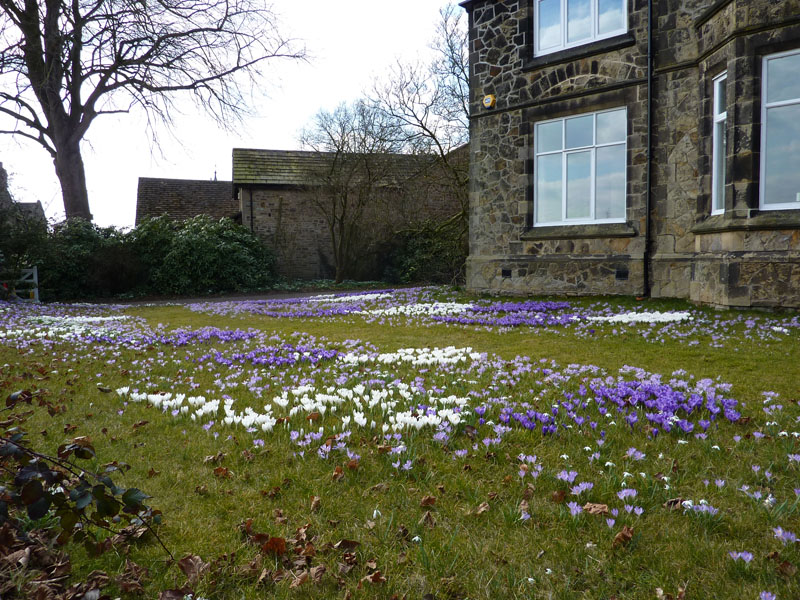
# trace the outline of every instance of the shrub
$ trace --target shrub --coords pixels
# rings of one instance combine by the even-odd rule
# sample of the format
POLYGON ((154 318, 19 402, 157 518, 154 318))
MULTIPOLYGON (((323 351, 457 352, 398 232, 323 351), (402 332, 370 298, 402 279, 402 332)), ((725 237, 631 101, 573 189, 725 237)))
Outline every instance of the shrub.
POLYGON ((384 280, 393 283, 432 283, 455 284, 463 282, 465 274, 465 265, 468 252, 467 241, 461 219, 453 219, 443 225, 429 222, 424 223, 414 229, 403 232, 397 236, 388 252, 387 264, 384 273, 384 280))
POLYGON ((73 219, 56 226, 31 255, 31 261, 39 266, 40 295, 47 300, 63 300, 130 295, 198 294, 256 289, 268 286, 274 280, 274 255, 254 234, 228 219, 216 221, 207 216, 199 216, 184 222, 175 222, 165 217, 148 220, 127 233, 112 227, 102 228, 82 219, 73 219))

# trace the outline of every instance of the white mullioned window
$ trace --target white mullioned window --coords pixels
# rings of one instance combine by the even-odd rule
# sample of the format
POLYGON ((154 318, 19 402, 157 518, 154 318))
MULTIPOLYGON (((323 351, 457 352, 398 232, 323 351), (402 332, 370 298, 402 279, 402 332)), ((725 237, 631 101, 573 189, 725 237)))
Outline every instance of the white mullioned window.
POLYGON ((760 208, 764 210, 800 209, 800 49, 764 57, 762 73, 761 154, 760 175, 760 208))
POLYGON ((727 181, 727 170, 726 166, 727 160, 727 95, 726 91, 727 79, 727 73, 723 73, 713 80, 713 142, 712 165, 712 214, 724 214, 725 188, 727 181))
POLYGON ((573 47, 627 32, 627 0, 534 0, 534 39, 535 47, 534 54, 538 56, 573 47))
POLYGON ((624 222, 626 214, 627 110, 623 108, 540 122, 536 124, 534 130, 535 161, 534 170, 534 222, 536 226, 624 222))

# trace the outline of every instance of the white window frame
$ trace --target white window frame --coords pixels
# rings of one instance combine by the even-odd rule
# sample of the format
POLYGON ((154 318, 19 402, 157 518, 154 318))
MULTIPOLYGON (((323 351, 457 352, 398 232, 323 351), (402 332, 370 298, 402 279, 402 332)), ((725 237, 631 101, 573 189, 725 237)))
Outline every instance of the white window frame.
POLYGON ((561 41, 559 45, 543 49, 539 49, 539 17, 541 0, 534 0, 533 38, 534 42, 534 56, 538 57, 574 47, 578 47, 589 43, 623 34, 628 31, 628 0, 618 0, 623 6, 623 26, 615 31, 599 34, 599 0, 589 0, 591 7, 592 34, 587 38, 571 43, 567 41, 567 0, 560 0, 560 25, 561 41))
POLYGON ((560 118, 541 121, 534 124, 534 212, 533 227, 618 223, 623 223, 627 221, 625 215, 619 218, 595 219, 596 199, 596 152, 597 148, 620 146, 624 148, 625 163, 624 167, 625 179, 624 184, 625 192, 625 211, 627 211, 627 131, 624 141, 598 144, 596 139, 597 125, 597 115, 620 110, 624 110, 626 114, 625 120, 627 129, 627 107, 615 107, 617 108, 589 113, 582 113, 560 118), (567 219, 567 178, 568 174, 567 161, 569 155, 588 151, 589 149, 591 157, 590 167, 591 171, 590 212, 590 218, 572 219, 567 219), (540 156, 556 155, 561 154, 561 175, 562 179, 561 192, 561 211, 562 217, 560 221, 539 222, 538 213, 538 160, 540 156), (566 148, 566 121, 572 118, 592 116, 593 120, 593 127, 592 144, 574 148, 566 148), (538 131, 539 126, 562 121, 562 146, 560 150, 538 152, 538 131))
POLYGON ((800 49, 793 50, 764 56, 762 63, 761 128, 760 177, 759 190, 759 209, 766 211, 775 210, 800 209, 800 202, 779 203, 765 204, 767 162, 766 164, 766 152, 768 132, 767 127, 767 113, 769 109, 800 104, 800 97, 788 100, 767 103, 768 79, 768 62, 773 59, 800 54, 800 49))
POLYGON ((713 124, 712 147, 712 206, 711 215, 723 214, 725 209, 725 185, 727 181, 727 143, 720 156, 720 136, 725 134, 724 130, 727 126, 727 94, 725 94, 726 100, 726 106, 720 106, 720 88, 727 85, 727 72, 724 72, 712 80, 713 92, 713 124), (720 183, 720 174, 723 178, 720 183))

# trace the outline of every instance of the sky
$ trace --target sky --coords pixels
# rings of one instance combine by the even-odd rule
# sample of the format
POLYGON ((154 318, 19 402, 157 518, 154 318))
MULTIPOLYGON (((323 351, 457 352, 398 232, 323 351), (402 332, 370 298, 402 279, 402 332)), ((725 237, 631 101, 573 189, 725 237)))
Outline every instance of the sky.
MULTIPOLYGON (((233 132, 222 131, 191 102, 186 102, 171 132, 158 130, 159 147, 148 133, 143 112, 99 117, 91 126, 82 147, 91 208, 96 223, 102 226, 133 227, 138 177, 231 180, 231 151, 234 147, 299 150, 298 135, 320 109, 333 110, 339 103, 354 101, 370 89, 375 78, 383 77, 394 60, 424 58, 438 19, 439 9, 448 4, 448 0, 404 0, 400 3, 383 0, 276 0, 272 6, 280 18, 282 35, 302 41, 310 58, 307 63, 275 61, 264 68, 263 93, 253 96, 250 116, 233 132)), ((41 201, 51 222, 63 219, 63 204, 52 161, 43 148, 22 138, 0 135, 0 161, 9 173, 11 194, 20 202, 41 201)))

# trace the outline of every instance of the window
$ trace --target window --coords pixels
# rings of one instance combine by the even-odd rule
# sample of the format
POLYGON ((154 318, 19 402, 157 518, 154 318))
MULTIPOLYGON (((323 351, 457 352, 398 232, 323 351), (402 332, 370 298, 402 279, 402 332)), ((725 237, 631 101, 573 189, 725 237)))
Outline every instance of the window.
POLYGON ((537 56, 581 45, 627 32, 627 0, 535 0, 534 23, 535 55, 537 56))
POLYGON ((537 123, 535 127, 535 183, 534 187, 535 225, 557 225, 624 222, 626 207, 626 155, 627 111, 623 108, 537 123))
POLYGON ((720 214, 724 213, 725 187, 727 180, 726 164, 727 158, 727 134, 726 130, 727 114, 727 97, 726 92, 727 74, 724 73, 713 80, 713 144, 712 167, 712 214, 720 214))
POLYGON ((800 209, 800 124, 800 50, 766 56, 763 61, 762 94, 761 182, 760 207, 765 210, 788 209, 800 209))

